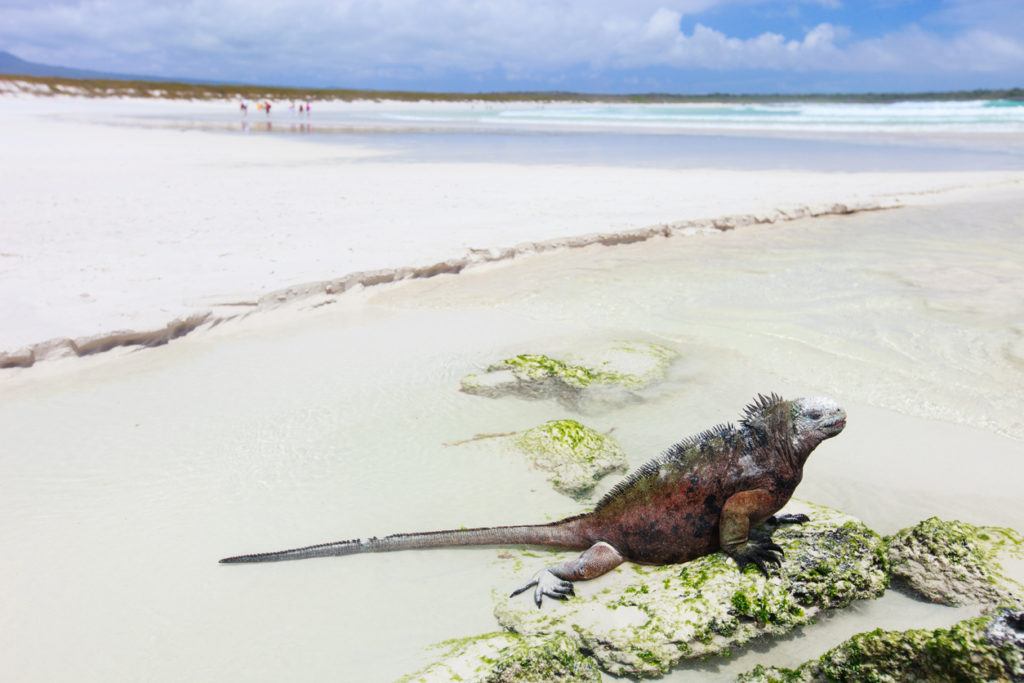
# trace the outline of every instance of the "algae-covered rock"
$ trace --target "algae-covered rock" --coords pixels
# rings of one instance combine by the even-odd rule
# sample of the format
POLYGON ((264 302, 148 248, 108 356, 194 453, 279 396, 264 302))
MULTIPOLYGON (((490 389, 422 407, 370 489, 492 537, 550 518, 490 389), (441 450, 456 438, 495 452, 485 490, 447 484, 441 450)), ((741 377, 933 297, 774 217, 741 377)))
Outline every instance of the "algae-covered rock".
POLYGON ((600 478, 609 473, 628 470, 628 463, 625 454, 614 439, 573 420, 551 421, 509 437, 509 444, 516 450, 526 455, 534 466, 549 473, 549 480, 556 490, 577 498, 585 496, 592 491, 600 478))
POLYGON ((569 683, 573 682, 594 683, 603 679, 595 662, 581 654, 573 642, 562 636, 548 638, 526 637, 506 632, 496 632, 476 637, 447 641, 434 646, 442 651, 439 659, 422 670, 401 679, 402 683, 447 683, 454 681, 489 683, 569 683))
MULTIPOLYGON (((888 584, 883 539, 853 518, 828 508, 792 500, 785 511, 810 515, 810 523, 779 526, 773 537, 787 554, 780 572, 766 580, 752 565, 740 574, 734 562, 719 552, 681 565, 644 566, 627 563, 595 581, 576 583, 576 597, 566 602, 550 601, 538 610, 530 599, 496 596, 495 616, 504 627, 524 635, 564 635, 599 661, 603 669, 615 675, 660 676, 681 660, 722 653, 762 635, 780 635, 809 622, 823 609, 848 605, 852 600, 879 596, 888 584)), ((531 558, 538 565, 546 565, 573 556, 567 552, 531 558)))
POLYGON ((522 354, 503 360, 488 367, 485 373, 468 375, 461 381, 461 390, 467 393, 494 398, 509 396, 533 399, 554 399, 571 409, 587 412, 636 400, 637 392, 662 379, 677 354, 667 347, 647 342, 616 342, 558 358, 537 354, 522 354))
POLYGON ((923 682, 951 682, 1024 681, 1024 611, 1002 609, 996 612, 963 621, 948 629, 895 631, 878 630, 854 636, 818 659, 792 669, 759 666, 737 679, 744 683, 850 682, 871 681, 880 683, 923 682))
POLYGON ((893 577, 905 581, 907 585, 931 601, 954 606, 973 604, 997 604, 1010 600, 1021 602, 1020 586, 1002 572, 1002 562, 1024 555, 1024 538, 1012 529, 996 527, 978 526, 958 521, 946 522, 934 517, 894 534, 887 542, 893 577))

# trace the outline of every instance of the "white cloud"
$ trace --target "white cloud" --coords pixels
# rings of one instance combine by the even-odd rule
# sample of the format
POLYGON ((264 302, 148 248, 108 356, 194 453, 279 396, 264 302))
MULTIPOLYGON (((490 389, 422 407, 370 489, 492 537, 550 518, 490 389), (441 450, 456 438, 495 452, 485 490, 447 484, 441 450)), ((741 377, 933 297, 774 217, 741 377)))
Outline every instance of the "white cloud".
MULTIPOLYGON (((249 80, 306 76, 337 84, 376 76, 413 79, 454 72, 469 74, 501 73, 510 77, 556 82, 568 71, 633 70, 660 67, 687 69, 770 69, 799 71, 940 73, 945 72, 1024 71, 1024 44, 1014 23, 999 22, 1000 13, 1024 20, 1014 3, 952 1, 931 18, 936 22, 961 27, 948 37, 913 25, 881 37, 859 40, 839 24, 819 23, 797 37, 768 32, 740 40, 705 22, 684 33, 680 23, 724 5, 768 4, 767 0, 563 0, 556 2, 536 0, 294 0, 177 0, 165 4, 133 0, 86 0, 40 3, 18 0, 0 5, 0 48, 37 61, 109 70, 249 80)), ((830 8, 841 7, 839 0, 804 0, 830 8)))

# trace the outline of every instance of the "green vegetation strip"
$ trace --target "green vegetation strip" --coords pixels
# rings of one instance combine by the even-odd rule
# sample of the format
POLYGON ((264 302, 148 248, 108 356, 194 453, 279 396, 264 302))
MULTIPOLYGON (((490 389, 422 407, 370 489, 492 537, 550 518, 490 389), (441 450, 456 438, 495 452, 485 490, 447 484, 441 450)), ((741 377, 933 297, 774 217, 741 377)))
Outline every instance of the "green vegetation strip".
POLYGON ((983 90, 915 93, 815 94, 737 94, 715 93, 703 95, 687 95, 656 93, 638 94, 594 94, 559 91, 538 92, 526 91, 496 92, 428 92, 384 90, 291 88, 287 87, 225 84, 204 84, 105 79, 82 79, 6 74, 0 74, 0 81, 28 83, 47 87, 36 92, 43 95, 79 95, 87 97, 124 97, 202 100, 235 99, 239 98, 316 101, 340 100, 449 101, 477 100, 499 102, 515 102, 519 101, 585 103, 722 103, 749 104, 800 103, 888 103, 910 101, 1024 100, 1024 89, 983 90))

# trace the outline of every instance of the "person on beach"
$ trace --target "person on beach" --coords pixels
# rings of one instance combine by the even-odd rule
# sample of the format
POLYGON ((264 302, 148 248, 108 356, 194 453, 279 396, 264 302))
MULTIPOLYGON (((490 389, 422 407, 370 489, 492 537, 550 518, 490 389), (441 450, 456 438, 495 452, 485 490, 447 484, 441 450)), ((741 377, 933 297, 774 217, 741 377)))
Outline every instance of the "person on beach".
POLYGON ((247 101, 243 98, 240 103, 240 109, 243 114, 243 116, 247 116, 247 111, 248 107, 247 105, 247 101))
POLYGON ((269 116, 271 109, 271 104, 269 101, 265 103, 264 108, 265 113, 269 116))

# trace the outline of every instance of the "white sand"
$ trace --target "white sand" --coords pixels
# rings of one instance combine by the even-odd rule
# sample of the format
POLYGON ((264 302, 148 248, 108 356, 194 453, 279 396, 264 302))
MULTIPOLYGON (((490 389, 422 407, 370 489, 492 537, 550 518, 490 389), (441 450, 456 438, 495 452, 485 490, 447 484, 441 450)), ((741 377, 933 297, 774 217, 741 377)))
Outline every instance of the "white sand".
POLYGON ((278 292, 305 283, 336 281, 334 291, 366 278, 343 279, 345 275, 382 269, 450 267, 560 244, 583 235, 634 233, 752 220, 771 220, 812 213, 921 202, 944 190, 1021 181, 1020 172, 857 173, 759 172, 479 163, 414 163, 383 160, 374 150, 337 144, 316 146, 290 137, 223 135, 103 125, 129 112, 162 118, 229 108, 231 104, 6 96, 0 98, 2 241, 0 245, 0 349, 9 361, 24 363, 76 350, 68 345, 37 345, 53 338, 71 338, 85 351, 126 330, 159 337, 174 319, 210 320, 252 309, 265 295, 264 306, 324 289, 278 292))

